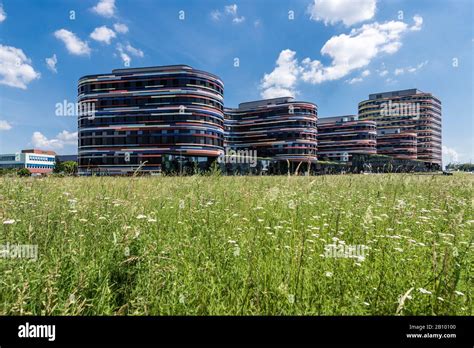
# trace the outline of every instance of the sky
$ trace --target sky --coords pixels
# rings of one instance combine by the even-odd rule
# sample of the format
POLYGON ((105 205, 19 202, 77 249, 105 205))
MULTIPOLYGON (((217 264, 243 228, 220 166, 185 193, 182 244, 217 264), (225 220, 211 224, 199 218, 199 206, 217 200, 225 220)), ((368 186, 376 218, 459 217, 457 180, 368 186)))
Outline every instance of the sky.
POLYGON ((77 119, 73 116, 58 115, 59 105, 69 106, 77 101, 77 80, 84 75, 110 72, 115 68, 184 64, 216 74, 224 81, 225 106, 234 107, 242 102, 266 98, 291 95, 297 99, 317 103, 319 117, 356 114, 358 103, 373 93, 413 88, 432 93, 443 102, 443 163, 474 161, 473 86, 474 2, 470 0, 245 0, 237 1, 177 0, 0 0, 0 153, 10 153, 33 147, 53 150, 60 154, 77 154, 77 119))

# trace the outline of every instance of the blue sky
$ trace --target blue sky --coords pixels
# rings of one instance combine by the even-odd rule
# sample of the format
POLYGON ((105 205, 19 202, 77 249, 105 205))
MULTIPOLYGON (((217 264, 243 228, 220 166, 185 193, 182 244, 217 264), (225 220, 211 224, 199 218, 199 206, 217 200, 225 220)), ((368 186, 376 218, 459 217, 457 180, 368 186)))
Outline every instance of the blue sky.
POLYGON ((108 72, 128 64, 132 67, 175 64, 185 64, 214 73, 223 79, 225 86, 225 102, 227 106, 236 106, 241 102, 286 94, 295 94, 297 99, 316 102, 321 117, 357 113, 357 103, 368 98, 370 93, 400 89, 415 88, 435 94, 443 102, 443 131, 444 161, 474 161, 473 127, 473 2, 469 0, 272 0, 215 1, 207 0, 41 0, 0 0, 0 153, 11 152, 30 147, 50 148, 61 154, 76 153, 77 126, 75 117, 55 116, 56 105, 64 101, 75 102, 77 81, 82 75, 108 72))

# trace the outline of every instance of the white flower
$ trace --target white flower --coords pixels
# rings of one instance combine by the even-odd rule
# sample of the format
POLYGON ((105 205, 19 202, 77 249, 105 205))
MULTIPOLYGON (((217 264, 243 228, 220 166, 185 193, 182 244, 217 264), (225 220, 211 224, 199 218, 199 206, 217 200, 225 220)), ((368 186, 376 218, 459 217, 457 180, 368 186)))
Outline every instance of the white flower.
POLYGON ((141 219, 145 219, 146 217, 147 216, 141 214, 136 217, 136 218, 140 220, 141 219))
POLYGON ((432 292, 423 288, 418 288, 419 292, 423 294, 432 294, 432 292))
POLYGON ((288 301, 291 305, 292 304, 295 302, 295 296, 293 294, 289 294, 288 297, 288 301))
POLYGON ((150 217, 147 221, 151 223, 155 222, 158 220, 151 218, 150 217))
POLYGON ((459 291, 454 291, 455 294, 459 296, 464 296, 464 293, 463 293, 459 291))
POLYGON ((328 271, 326 273, 325 271, 325 276, 328 277, 332 277, 333 275, 333 273, 328 271))
POLYGON ((239 246, 236 246, 234 250, 233 256, 234 255, 236 257, 240 255, 240 250, 239 246))
POLYGON ((15 223, 15 220, 14 219, 11 219, 3 221, 3 224, 6 225, 10 225, 15 223))

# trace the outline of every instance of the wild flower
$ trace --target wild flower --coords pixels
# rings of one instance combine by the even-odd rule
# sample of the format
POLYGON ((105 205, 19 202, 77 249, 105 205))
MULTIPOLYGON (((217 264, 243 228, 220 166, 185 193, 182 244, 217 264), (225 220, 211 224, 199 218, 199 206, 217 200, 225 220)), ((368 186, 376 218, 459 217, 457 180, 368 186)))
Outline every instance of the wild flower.
POLYGON ((325 271, 325 276, 328 277, 332 277, 333 275, 333 273, 329 271, 327 271, 326 273, 325 271))
POLYGON ((15 223, 15 220, 14 219, 10 219, 8 220, 4 220, 3 223, 5 225, 10 225, 15 223))
POLYGON ((419 292, 423 294, 432 294, 432 292, 423 288, 418 288, 419 292))
POLYGON ((458 296, 465 296, 464 293, 461 292, 456 290, 456 291, 453 292, 458 296))

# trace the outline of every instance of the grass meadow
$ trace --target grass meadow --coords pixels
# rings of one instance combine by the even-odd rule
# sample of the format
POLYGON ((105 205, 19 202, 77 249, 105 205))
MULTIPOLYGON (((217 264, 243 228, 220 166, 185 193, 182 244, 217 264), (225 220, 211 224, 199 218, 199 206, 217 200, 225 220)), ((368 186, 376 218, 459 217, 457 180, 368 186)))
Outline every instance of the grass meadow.
POLYGON ((473 175, 428 175, 386 174, 305 177, 236 177, 214 176, 164 177, 96 177, 0 178, 0 244, 32 244, 38 246, 38 260, 0 256, 0 315, 473 315, 474 217, 473 175), (347 252, 354 246, 363 247, 364 255, 347 252), (344 251, 329 255, 328 250, 344 251))

